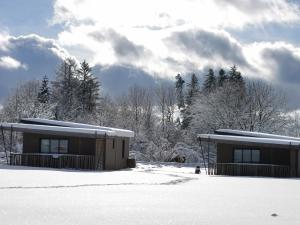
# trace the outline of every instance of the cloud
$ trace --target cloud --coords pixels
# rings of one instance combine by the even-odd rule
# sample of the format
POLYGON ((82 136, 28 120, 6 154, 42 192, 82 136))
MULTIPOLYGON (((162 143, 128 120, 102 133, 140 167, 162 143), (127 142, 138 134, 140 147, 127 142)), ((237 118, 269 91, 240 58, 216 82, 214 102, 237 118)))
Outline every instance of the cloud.
MULTIPOLYGON (((95 66, 95 74, 102 79, 104 89, 109 90, 118 85, 119 89, 135 82, 152 84, 157 77, 167 79, 173 78, 177 73, 186 74, 205 70, 209 67, 217 68, 236 64, 245 76, 259 78, 275 82, 283 86, 300 82, 298 75, 299 49, 295 46, 280 42, 256 42, 252 40, 245 41, 240 35, 238 40, 233 34, 245 30, 252 31, 251 27, 263 27, 267 25, 286 25, 291 26, 300 24, 300 11, 298 1, 282 0, 190 0, 156 0, 150 1, 130 0, 126 1, 112 0, 104 3, 98 0, 54 0, 54 13, 51 23, 61 25, 64 29, 59 31, 56 40, 41 37, 37 35, 11 36, 5 33, 0 33, 0 55, 2 64, 11 65, 10 70, 0 66, 0 91, 7 93, 7 87, 28 79, 36 79, 46 74, 51 78, 57 65, 66 57, 71 55, 79 61, 86 60, 95 66)), ((272 40, 277 41, 276 36, 272 40)))
MULTIPOLYGON (((7 96, 12 88, 21 83, 30 80, 41 80, 44 75, 47 75, 50 80, 55 79, 55 71, 65 57, 70 57, 70 54, 63 48, 59 46, 55 40, 45 38, 35 35, 17 36, 10 36, 6 36, 8 49, 0 50, 0 103, 7 96), (24 67, 26 64, 26 70, 24 67)), ((96 64, 93 68, 93 74, 99 78, 103 92, 115 96, 122 94, 131 86, 135 84, 147 87, 154 87, 157 78, 141 69, 130 65, 124 65, 120 64, 116 65, 104 65, 96 64)))
POLYGON ((2 51, 3 52, 8 50, 9 40, 8 42, 8 37, 9 37, 8 33, 4 32, 0 32, 0 51, 2 51))
POLYGON ((135 44, 126 37, 122 35, 111 29, 108 30, 103 32, 95 31, 90 33, 89 35, 101 43, 105 41, 110 41, 111 44, 113 49, 116 56, 120 58, 124 58, 128 60, 132 60, 133 59, 137 60, 149 54, 143 46, 135 44))
POLYGON ((269 71, 275 73, 276 77, 274 77, 280 81, 280 82, 284 82, 293 84, 295 83, 300 84, 300 49, 294 48, 290 45, 289 45, 281 43, 273 45, 273 48, 268 47, 266 48, 262 51, 262 55, 271 71, 269 71))
POLYGON ((288 98, 288 104, 291 109, 295 109, 300 108, 300 103, 298 100, 300 97, 300 91, 299 87, 300 83, 300 48, 285 42, 260 42, 258 43, 252 43, 244 47, 245 54, 247 55, 248 60, 252 65, 256 67, 257 71, 251 75, 253 77, 263 79, 272 84, 278 89, 284 91, 288 98))
POLYGON ((299 5, 295 2, 284 0, 254 0, 256 1, 250 0, 213 0, 222 6, 226 9, 231 7, 247 15, 252 15, 256 18, 261 18, 265 23, 274 22, 280 23, 283 22, 294 22, 299 20, 299 5))
POLYGON ((95 65, 93 68, 93 72, 99 79, 101 83, 102 89, 104 93, 107 93, 113 96, 119 96, 127 92, 128 88, 134 85, 138 85, 144 87, 150 88, 154 88, 158 81, 158 80, 168 82, 171 80, 167 79, 160 79, 151 75, 144 71, 138 68, 134 67, 130 65, 119 65, 107 66, 95 65))
POLYGON ((187 55, 193 53, 202 58, 213 60, 220 60, 227 63, 236 64, 243 67, 248 66, 247 61, 243 53, 242 46, 225 31, 218 31, 196 30, 187 30, 189 31, 177 32, 173 33, 170 38, 167 39, 167 42, 171 42, 173 45, 173 47, 179 46, 187 55))
POLYGON ((8 42, 9 42, 8 47, 8 52, 13 52, 15 55, 17 51, 20 55, 24 54, 22 52, 23 50, 25 55, 28 51, 32 51, 36 50, 36 53, 38 53, 42 56, 45 57, 45 55, 50 53, 55 55, 60 58, 65 58, 69 56, 66 50, 59 46, 56 41, 52 39, 48 39, 35 34, 32 34, 28 35, 22 35, 17 37, 11 36, 9 37, 8 42), (41 54, 44 52, 46 54, 41 54))
POLYGON ((52 22, 66 25, 65 29, 58 34, 58 43, 80 60, 86 59, 93 64, 99 64, 109 66, 123 64, 133 66, 153 75, 163 77, 172 77, 179 72, 194 70, 201 70, 209 65, 217 67, 227 64, 236 64, 244 69, 248 73, 256 73, 261 69, 255 59, 248 57, 245 53, 248 44, 242 43, 234 38, 227 29, 242 29, 247 26, 259 26, 270 23, 285 24, 296 24, 300 22, 300 15, 299 4, 286 0, 272 0, 268 1, 262 0, 253 1, 247 0, 242 1, 214 0, 167 0, 163 1, 155 0, 148 2, 136 0, 130 0, 126 1, 114 0, 105 3, 95 0, 56 0, 54 6, 54 14, 52 22))
POLYGON ((0 69, 2 66, 2 68, 10 70, 13 69, 13 70, 15 69, 24 68, 22 69, 27 69, 26 65, 25 65, 21 63, 17 60, 9 56, 3 56, 1 57, 0 58, 0 69))
POLYGON ((54 40, 41 37, 37 35, 15 36, 6 35, 5 39, 7 48, 0 50, 0 100, 7 96, 11 88, 14 88, 16 85, 25 81, 36 79, 40 79, 46 74, 50 79, 54 77, 56 69, 63 59, 69 56, 67 52, 57 44, 54 40))
POLYGON ((74 25, 80 23, 86 23, 86 21, 91 21, 102 26, 109 24, 113 28, 125 26, 126 27, 144 27, 155 28, 155 30, 179 26, 188 24, 192 27, 210 28, 231 27, 238 28, 251 24, 261 24, 273 22, 278 23, 290 23, 299 22, 299 8, 295 1, 283 0, 258 0, 254 1, 250 0, 192 0, 166 0, 162 1, 158 0, 147 1, 133 0, 122 1, 120 0, 111 0, 105 4, 101 1, 95 0, 84 0, 80 1, 74 0, 56 0, 54 6, 54 12, 53 23, 61 23, 69 25, 74 25))

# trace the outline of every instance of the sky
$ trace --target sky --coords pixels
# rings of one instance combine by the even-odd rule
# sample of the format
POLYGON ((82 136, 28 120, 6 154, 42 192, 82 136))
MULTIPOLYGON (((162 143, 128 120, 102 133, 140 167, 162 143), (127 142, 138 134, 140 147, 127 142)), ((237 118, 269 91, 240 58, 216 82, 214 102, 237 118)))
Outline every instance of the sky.
POLYGON ((87 60, 94 68, 94 74, 99 77, 104 91, 112 95, 121 93, 135 83, 147 86, 153 86, 159 80, 174 80, 175 75, 179 73, 185 76, 196 73, 201 80, 210 67, 218 70, 221 66, 226 69, 235 64, 245 77, 251 79, 262 79, 272 84, 277 88, 286 92, 291 107, 300 108, 300 88, 300 38, 300 0, 157 0, 148 1, 134 0, 112 0, 108 1, 94 0, 0 0, 0 101, 5 98, 13 87, 27 80, 38 79, 46 75, 51 79, 55 76, 55 70, 61 61, 67 57, 72 57, 78 61, 87 60))

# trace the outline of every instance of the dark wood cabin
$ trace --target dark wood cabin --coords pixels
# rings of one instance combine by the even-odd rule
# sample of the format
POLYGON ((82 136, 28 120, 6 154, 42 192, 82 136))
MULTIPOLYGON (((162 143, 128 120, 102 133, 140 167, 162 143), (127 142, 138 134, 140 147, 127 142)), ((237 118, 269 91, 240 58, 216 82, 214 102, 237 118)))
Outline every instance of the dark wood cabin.
POLYGON ((208 134, 199 135, 199 140, 206 143, 214 143, 216 147, 216 163, 210 164, 210 173, 218 175, 247 176, 260 176, 283 177, 300 177, 300 168, 299 164, 300 160, 300 156, 299 152, 300 146, 300 139, 292 137, 274 135, 262 133, 247 132, 222 129, 222 132, 210 135, 208 134))
POLYGON ((103 127, 94 126, 85 124, 79 124, 60 121, 55 121, 39 119, 26 119, 17 124, 1 124, 2 128, 13 131, 23 132, 23 148, 22 153, 10 153, 10 164, 16 165, 61 168, 69 168, 95 170, 114 170, 127 168, 127 163, 129 156, 129 140, 133 135, 132 131, 103 127))

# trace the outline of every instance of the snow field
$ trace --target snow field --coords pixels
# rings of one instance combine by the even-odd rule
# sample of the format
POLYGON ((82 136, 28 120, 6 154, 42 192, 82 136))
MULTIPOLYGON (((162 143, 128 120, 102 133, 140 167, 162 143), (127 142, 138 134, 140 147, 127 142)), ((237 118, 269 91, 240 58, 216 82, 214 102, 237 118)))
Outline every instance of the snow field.
POLYGON ((299 224, 300 218, 300 179, 287 179, 235 177, 196 175, 193 167, 180 167, 167 165, 139 164, 136 169, 110 172, 86 172, 59 170, 27 168, 14 168, 3 166, 0 170, 0 224, 32 225, 51 224, 76 225, 117 224, 144 224, 148 225, 168 224, 181 225, 185 224, 210 225, 255 225, 299 224), (271 216, 275 212, 278 216, 271 216))

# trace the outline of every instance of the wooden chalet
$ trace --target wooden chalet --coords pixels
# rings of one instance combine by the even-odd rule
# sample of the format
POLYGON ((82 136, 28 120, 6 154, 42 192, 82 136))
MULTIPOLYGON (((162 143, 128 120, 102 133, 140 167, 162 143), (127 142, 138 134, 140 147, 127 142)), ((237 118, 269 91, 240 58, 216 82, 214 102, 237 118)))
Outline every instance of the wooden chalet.
POLYGON ((240 176, 259 176, 282 177, 300 177, 300 156, 299 152, 300 148, 300 138, 291 137, 264 133, 235 130, 225 129, 221 129, 212 134, 201 134, 197 136, 201 145, 214 144, 216 151, 216 163, 209 163, 209 174, 240 176))
POLYGON ((19 123, 4 123, 0 124, 0 128, 2 132, 4 145, 6 152, 10 157, 9 164, 14 165, 60 168, 68 168, 94 170, 114 170, 127 168, 129 153, 129 139, 135 135, 132 131, 120 129, 90 125, 86 124, 52 120, 33 118, 22 119, 19 123), (12 138, 12 132, 19 132, 23 133, 23 141, 22 152, 18 153, 12 152, 7 142, 5 144, 4 131, 9 131, 12 138))

